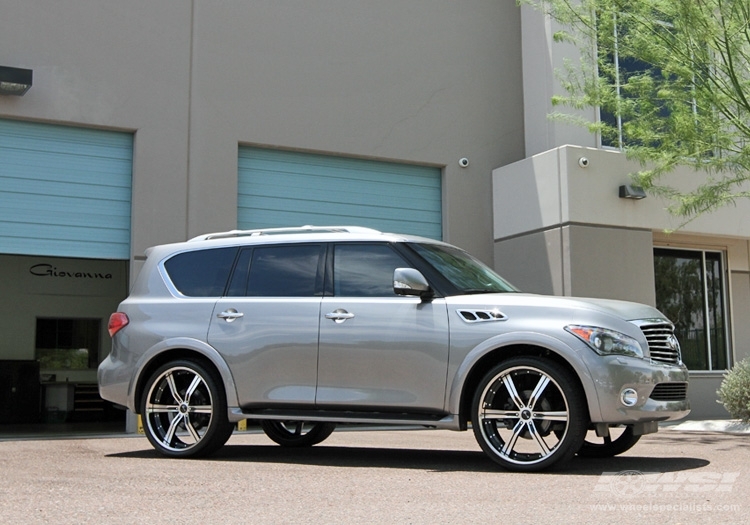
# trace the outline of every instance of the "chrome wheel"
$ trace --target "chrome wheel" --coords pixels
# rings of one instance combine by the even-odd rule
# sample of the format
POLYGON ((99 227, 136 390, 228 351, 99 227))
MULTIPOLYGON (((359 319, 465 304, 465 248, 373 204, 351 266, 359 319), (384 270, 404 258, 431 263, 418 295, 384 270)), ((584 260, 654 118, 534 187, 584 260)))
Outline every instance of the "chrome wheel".
POLYGON ((149 440, 158 451, 165 455, 182 457, 203 455, 213 452, 224 444, 232 433, 233 425, 228 421, 224 394, 213 375, 197 363, 188 360, 170 363, 157 370, 151 377, 146 386, 146 393, 143 397, 141 413, 144 423, 144 429, 149 440))
POLYGON ((322 422, 288 421, 262 420, 260 423, 262 428, 268 437, 279 445, 290 447, 305 447, 314 445, 319 443, 326 439, 335 430, 335 424, 322 422))
POLYGON ((489 372, 481 382, 475 396, 473 406, 473 430, 480 445, 490 458, 509 470, 524 471, 541 470, 568 459, 581 447, 587 425, 584 399, 575 381, 565 369, 553 362, 534 357, 520 357, 508 360, 489 372))
POLYGON ((609 428, 609 436, 603 437, 598 437, 595 431, 591 430, 587 433, 585 440, 578 452, 578 456, 594 458, 600 458, 611 457, 623 453, 633 447, 639 440, 641 436, 633 434, 633 428, 631 424, 627 426, 613 426, 609 428))

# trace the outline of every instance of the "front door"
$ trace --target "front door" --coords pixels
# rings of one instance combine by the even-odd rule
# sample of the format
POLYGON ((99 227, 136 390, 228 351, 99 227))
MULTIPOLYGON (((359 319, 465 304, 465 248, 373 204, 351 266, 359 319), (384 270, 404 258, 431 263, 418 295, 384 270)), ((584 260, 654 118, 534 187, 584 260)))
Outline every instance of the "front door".
POLYGON ((413 266, 386 243, 375 244, 338 244, 333 247, 333 296, 323 298, 320 315, 320 341, 316 403, 320 408, 365 409, 381 408, 385 411, 394 407, 433 412, 444 410, 449 341, 447 310, 443 298, 425 302, 418 298, 397 296, 393 291, 393 273, 396 268, 413 266))

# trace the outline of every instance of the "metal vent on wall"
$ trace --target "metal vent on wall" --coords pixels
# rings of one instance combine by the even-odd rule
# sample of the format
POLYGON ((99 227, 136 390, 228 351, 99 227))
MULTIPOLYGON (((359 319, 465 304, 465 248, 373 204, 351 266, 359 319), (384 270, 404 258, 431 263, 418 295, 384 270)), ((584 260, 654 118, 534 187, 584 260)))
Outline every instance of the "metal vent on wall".
POLYGON ((461 316, 464 321, 469 323, 486 322, 503 321, 507 320, 507 316, 506 316, 496 309, 492 310, 476 309, 458 309, 457 313, 461 316))

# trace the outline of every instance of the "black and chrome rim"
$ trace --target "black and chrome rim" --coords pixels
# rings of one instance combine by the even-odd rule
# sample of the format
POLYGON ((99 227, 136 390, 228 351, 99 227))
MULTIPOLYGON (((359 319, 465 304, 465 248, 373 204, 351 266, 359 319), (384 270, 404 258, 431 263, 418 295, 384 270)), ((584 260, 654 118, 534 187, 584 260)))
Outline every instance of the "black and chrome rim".
POLYGON ((149 433, 166 449, 172 451, 184 451, 194 447, 201 442, 209 428, 213 414, 213 402, 210 390, 204 377, 191 368, 180 366, 165 369, 152 384, 147 396, 144 415, 149 433))
POLYGON ((528 366, 519 366, 503 370, 489 382, 481 395, 477 416, 483 438, 495 454, 503 460, 514 464, 527 465, 541 462, 553 455, 558 449, 568 433, 570 414, 567 398, 559 384, 548 374, 539 368, 528 366))

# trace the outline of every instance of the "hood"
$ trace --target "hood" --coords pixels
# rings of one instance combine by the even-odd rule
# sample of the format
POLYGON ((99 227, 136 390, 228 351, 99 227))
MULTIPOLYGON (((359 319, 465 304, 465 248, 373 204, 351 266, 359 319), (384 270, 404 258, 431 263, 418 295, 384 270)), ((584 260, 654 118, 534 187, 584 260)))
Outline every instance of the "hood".
POLYGON ((467 295, 450 298, 455 304, 484 304, 502 307, 502 305, 531 306, 541 306, 545 307, 592 310, 623 319, 629 321, 647 319, 665 320, 666 318, 660 311, 653 307, 643 304, 627 301, 607 299, 551 296, 521 293, 506 293, 502 294, 467 295))
POLYGON ((589 298, 570 298, 571 301, 580 303, 585 306, 594 307, 600 310, 623 318, 628 321, 644 319, 667 319, 660 311, 653 307, 644 304, 620 300, 589 298))

